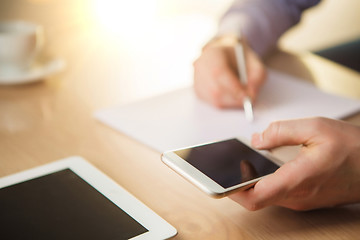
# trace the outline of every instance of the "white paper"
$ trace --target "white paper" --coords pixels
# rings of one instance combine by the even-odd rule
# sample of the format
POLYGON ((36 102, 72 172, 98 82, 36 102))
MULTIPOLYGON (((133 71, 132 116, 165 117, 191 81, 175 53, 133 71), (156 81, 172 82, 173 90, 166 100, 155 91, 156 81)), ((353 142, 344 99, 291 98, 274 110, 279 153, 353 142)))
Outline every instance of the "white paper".
POLYGON ((246 121, 244 111, 240 109, 232 109, 220 110, 198 99, 191 87, 178 90, 130 104, 97 111, 94 116, 104 123, 155 149, 160 152, 208 142, 226 139, 239 136, 249 139, 253 133, 264 130, 272 121, 286 119, 320 116, 339 119, 360 110, 360 101, 333 95, 323 92, 311 84, 297 78, 269 69, 267 80, 260 93, 257 101, 254 106, 254 121, 250 123, 246 121))

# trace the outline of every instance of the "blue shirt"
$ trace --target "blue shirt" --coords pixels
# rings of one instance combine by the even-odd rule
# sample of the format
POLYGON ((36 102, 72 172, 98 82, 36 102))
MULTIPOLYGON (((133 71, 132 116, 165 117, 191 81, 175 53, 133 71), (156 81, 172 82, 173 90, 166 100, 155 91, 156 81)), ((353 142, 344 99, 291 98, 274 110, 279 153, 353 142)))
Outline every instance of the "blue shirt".
POLYGON ((218 35, 234 34, 238 36, 238 37, 245 36, 251 46, 260 56, 264 56, 269 50, 275 46, 280 36, 287 30, 299 22, 303 11, 319 3, 321 0, 235 0, 221 20, 219 27, 218 35))

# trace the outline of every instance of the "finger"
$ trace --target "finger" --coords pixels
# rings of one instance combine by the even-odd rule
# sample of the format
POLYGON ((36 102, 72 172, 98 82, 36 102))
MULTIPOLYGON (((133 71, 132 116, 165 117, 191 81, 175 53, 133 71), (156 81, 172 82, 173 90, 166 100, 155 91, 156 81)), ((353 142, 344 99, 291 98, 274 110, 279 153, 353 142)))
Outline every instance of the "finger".
POLYGON ((290 145, 308 144, 313 136, 314 133, 313 128, 313 124, 312 120, 308 119, 296 119, 298 120, 279 121, 271 123, 266 130, 259 134, 254 134, 252 138, 252 145, 257 148, 262 149, 269 149, 281 146, 290 145))
POLYGON ((302 156, 302 157, 286 163, 274 173, 265 177, 255 184, 254 188, 248 191, 234 193, 229 197, 251 211, 258 210, 272 205, 283 206, 291 206, 291 204, 297 203, 303 201, 303 199, 297 199, 293 197, 294 189, 301 184, 312 171, 311 164, 307 164, 306 157, 302 156))
POLYGON ((280 178, 274 178, 271 174, 261 180, 255 184, 254 188, 249 189, 245 191, 240 191, 234 193, 228 196, 230 198, 238 203, 247 209, 253 211, 261 209, 271 205, 277 205, 285 194, 286 190, 286 186, 283 181, 276 180, 280 178))
POLYGON ((274 173, 265 178, 256 185, 254 191, 254 197, 253 201, 260 205, 264 206, 275 205, 293 208, 294 209, 305 209, 310 207, 309 203, 315 194, 319 192, 322 180, 318 178, 320 172, 321 172, 314 161, 312 151, 301 151, 301 153, 293 160, 286 163, 282 166, 274 173))
POLYGON ((209 83, 208 82, 206 86, 198 86, 194 83, 194 88, 198 96, 203 100, 210 103, 215 106, 219 108, 226 108, 233 107, 235 108, 242 107, 242 103, 241 99, 226 92, 215 84, 214 83, 209 83))
POLYGON ((243 98, 245 95, 245 90, 243 86, 241 85, 240 81, 234 73, 230 68, 225 68, 220 74, 216 74, 217 79, 216 77, 217 88, 215 94, 213 94, 213 98, 217 100, 217 104, 215 105, 222 107, 242 107, 243 103, 243 98))
POLYGON ((217 82, 219 86, 219 88, 223 90, 222 91, 228 95, 232 96, 233 98, 238 100, 242 98, 245 92, 245 87, 241 84, 240 80, 233 70, 227 67, 226 67, 223 72, 219 73, 218 75, 217 82))
POLYGON ((252 211, 258 210, 262 208, 258 205, 254 205, 252 200, 254 188, 250 188, 250 189, 244 191, 240 191, 230 194, 228 197, 231 199, 244 207, 249 210, 252 211))
POLYGON ((225 94, 223 93, 220 98, 216 105, 217 106, 221 108, 242 108, 243 106, 242 99, 236 96, 234 96, 229 94, 225 94))

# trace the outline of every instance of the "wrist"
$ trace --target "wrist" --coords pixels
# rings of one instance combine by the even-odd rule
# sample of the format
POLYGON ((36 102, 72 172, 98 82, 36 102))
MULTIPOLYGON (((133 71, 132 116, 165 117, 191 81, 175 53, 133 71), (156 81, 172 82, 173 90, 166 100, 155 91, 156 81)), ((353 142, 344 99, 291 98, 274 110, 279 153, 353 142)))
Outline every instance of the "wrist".
POLYGON ((228 34, 226 35, 216 36, 209 40, 204 46, 202 50, 204 50, 210 47, 233 47, 237 44, 242 42, 244 40, 238 36, 230 34, 228 34))

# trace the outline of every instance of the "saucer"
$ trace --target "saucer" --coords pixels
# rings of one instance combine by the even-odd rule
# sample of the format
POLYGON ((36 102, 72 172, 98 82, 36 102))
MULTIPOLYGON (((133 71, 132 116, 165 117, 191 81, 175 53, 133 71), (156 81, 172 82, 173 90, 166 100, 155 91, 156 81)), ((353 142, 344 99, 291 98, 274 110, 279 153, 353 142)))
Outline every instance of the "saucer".
POLYGON ((46 77, 56 73, 64 69, 65 67, 65 61, 61 59, 55 59, 49 61, 45 63, 37 63, 35 64, 26 71, 12 74, 0 75, 0 84, 5 85, 11 85, 29 83, 38 81, 42 80, 46 77))

